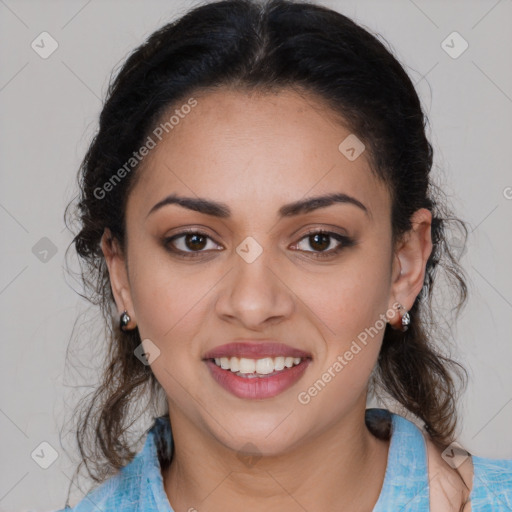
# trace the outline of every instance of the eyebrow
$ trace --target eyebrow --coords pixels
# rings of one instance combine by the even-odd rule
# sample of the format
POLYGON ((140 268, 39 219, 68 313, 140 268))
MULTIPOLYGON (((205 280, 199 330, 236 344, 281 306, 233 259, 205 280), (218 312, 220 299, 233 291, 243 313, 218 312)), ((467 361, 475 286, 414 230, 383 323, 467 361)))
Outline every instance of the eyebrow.
MULTIPOLYGON (((355 206, 364 211, 366 215, 370 217, 370 213, 366 206, 357 199, 344 193, 334 193, 313 197, 301 200, 284 205, 279 209, 278 213, 281 218, 294 216, 330 206, 334 204, 350 204, 355 206)), ((159 209, 167 205, 175 204, 194 211, 208 215, 221 218, 229 218, 231 215, 231 210, 226 204, 204 198, 178 196, 177 194, 171 194, 154 205, 148 213, 146 218, 159 209)))

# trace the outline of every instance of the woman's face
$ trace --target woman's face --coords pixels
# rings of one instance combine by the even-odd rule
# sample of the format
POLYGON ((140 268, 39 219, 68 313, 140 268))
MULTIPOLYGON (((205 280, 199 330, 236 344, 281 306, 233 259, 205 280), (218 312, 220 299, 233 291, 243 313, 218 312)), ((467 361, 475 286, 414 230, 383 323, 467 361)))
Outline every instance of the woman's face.
POLYGON ((196 106, 180 110, 179 122, 158 138, 152 133, 157 146, 144 158, 140 179, 130 195, 126 210, 128 275, 123 306, 132 313, 151 358, 159 351, 151 366, 168 399, 171 419, 189 424, 236 451, 250 441, 261 454, 281 453, 360 413, 365 407, 368 381, 378 355, 384 330, 384 316, 394 302, 389 190, 371 173, 361 144, 319 104, 290 90, 265 95, 221 90, 195 96, 196 106), (286 368, 273 375, 251 379, 219 367, 205 356, 221 346, 237 342, 242 345, 228 347, 224 357, 247 356, 237 363, 249 372, 253 363, 262 371, 275 371, 284 361, 271 357, 292 357, 294 348, 306 356, 295 370, 286 368), (201 211, 170 202, 154 209, 170 194, 195 201, 203 200, 201 211), (343 200, 329 203, 319 201, 303 208, 295 207, 314 198, 338 193, 343 200), (289 348, 259 345, 269 340, 289 348), (252 342, 256 347, 255 352, 240 352, 252 342), (185 229, 203 234, 180 235, 185 229), (310 230, 328 233, 311 236, 310 230), (222 208, 206 207, 211 201, 222 208))

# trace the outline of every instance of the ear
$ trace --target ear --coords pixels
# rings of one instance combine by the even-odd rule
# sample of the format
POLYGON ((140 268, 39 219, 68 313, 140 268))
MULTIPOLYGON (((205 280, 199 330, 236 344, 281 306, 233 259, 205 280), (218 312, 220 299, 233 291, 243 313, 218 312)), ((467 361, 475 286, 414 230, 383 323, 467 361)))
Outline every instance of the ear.
POLYGON ((432 250, 431 230, 432 214, 428 209, 422 208, 413 213, 411 219, 412 227, 398 243, 394 254, 392 274, 392 285, 389 308, 396 302, 401 303, 406 310, 410 310, 423 286, 427 262, 432 250))
POLYGON ((116 238, 112 236, 109 228, 105 228, 104 232, 101 239, 101 247, 108 267, 111 286, 119 316, 126 310, 131 318, 129 328, 135 324, 135 318, 129 283, 126 259, 116 238))

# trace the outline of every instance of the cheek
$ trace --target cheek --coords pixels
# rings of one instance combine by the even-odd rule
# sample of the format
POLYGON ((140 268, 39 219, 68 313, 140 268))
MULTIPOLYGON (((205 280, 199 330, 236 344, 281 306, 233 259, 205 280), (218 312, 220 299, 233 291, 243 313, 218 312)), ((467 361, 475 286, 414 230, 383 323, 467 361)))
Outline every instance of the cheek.
POLYGON ((149 345, 157 356, 151 362, 151 369, 169 399, 183 410, 189 410, 190 414, 198 415, 189 396, 197 394, 193 382, 197 377, 201 346, 193 340, 200 339, 202 321, 207 313, 205 309, 208 303, 208 292, 216 281, 205 276, 195 275, 179 272, 168 263, 152 261, 148 258, 133 258, 132 298, 137 317, 138 328, 142 340, 151 340, 158 350, 149 345))
POLYGON ((386 324, 385 317, 390 289, 390 270, 387 264, 388 259, 381 256, 376 244, 374 250, 368 245, 346 260, 328 276, 313 279, 305 285, 301 294, 309 298, 308 303, 316 315, 316 323, 324 337, 324 346, 311 377, 304 385, 302 398, 298 397, 299 403, 304 404, 311 402, 313 408, 320 407, 321 403, 329 403, 333 413, 354 404, 366 390, 367 384, 378 357, 386 324))
POLYGON ((390 290, 390 270, 382 258, 373 258, 371 253, 364 254, 360 251, 330 274, 310 281, 301 294, 308 298, 307 302, 327 327, 326 332, 340 348, 367 328, 374 326, 379 318, 386 312, 390 290))
POLYGON ((173 339, 173 346, 179 347, 179 340, 183 339, 183 333, 191 329, 198 323, 196 318, 199 305, 202 299, 211 287, 210 279, 201 279, 199 275, 180 270, 178 266, 170 264, 168 258, 161 255, 148 257, 141 251, 134 255, 130 264, 130 275, 131 293, 140 333, 142 338, 154 339, 163 346, 168 346, 173 339))
POLYGON ((313 371, 297 395, 297 400, 312 417, 329 417, 333 422, 340 415, 356 406, 366 392, 369 380, 377 361, 386 324, 385 319, 388 286, 385 275, 374 268, 366 272, 354 272, 340 273, 340 285, 330 284, 323 294, 317 294, 312 303, 318 306, 316 312, 323 322, 316 322, 324 335, 324 350, 320 351, 313 371))

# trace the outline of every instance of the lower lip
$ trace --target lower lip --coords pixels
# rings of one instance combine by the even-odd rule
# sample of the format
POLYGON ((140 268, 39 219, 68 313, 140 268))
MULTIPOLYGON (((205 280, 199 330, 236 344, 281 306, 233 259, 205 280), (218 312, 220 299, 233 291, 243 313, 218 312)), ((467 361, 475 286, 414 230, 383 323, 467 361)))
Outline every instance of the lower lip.
POLYGON ((262 399, 274 397, 289 388, 301 378, 311 360, 306 358, 302 360, 299 364, 290 368, 286 368, 272 376, 248 378, 240 377, 229 370, 225 370, 216 365, 214 361, 210 360, 205 361, 214 379, 225 389, 240 398, 255 399, 262 399))

